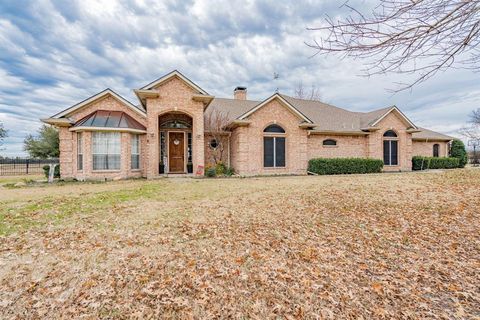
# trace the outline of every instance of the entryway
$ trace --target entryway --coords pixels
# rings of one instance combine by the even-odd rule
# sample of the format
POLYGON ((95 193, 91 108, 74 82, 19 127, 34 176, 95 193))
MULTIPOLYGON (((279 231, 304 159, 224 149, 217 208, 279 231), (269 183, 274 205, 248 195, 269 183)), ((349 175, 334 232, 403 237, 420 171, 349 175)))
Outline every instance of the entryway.
POLYGON ((185 132, 169 132, 169 148, 168 146, 169 154, 169 173, 185 173, 185 132))

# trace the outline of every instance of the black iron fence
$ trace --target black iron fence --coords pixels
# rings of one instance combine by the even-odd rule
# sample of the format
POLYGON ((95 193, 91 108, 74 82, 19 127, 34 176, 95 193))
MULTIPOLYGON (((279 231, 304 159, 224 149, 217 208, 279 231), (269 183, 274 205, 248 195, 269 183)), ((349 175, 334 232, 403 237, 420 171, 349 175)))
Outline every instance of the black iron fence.
POLYGON ((8 158, 0 159, 0 176, 26 175, 33 174, 43 174, 43 166, 51 164, 56 164, 60 163, 58 159, 40 159, 20 158, 16 158, 12 159, 8 158))

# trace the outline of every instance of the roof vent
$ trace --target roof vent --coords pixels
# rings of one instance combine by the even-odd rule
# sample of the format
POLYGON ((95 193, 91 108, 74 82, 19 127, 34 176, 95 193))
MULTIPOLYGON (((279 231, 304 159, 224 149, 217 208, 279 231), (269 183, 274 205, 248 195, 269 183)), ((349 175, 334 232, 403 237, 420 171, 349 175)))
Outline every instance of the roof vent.
POLYGON ((234 89, 234 99, 239 100, 246 100, 247 98, 247 88, 245 87, 241 87, 239 86, 234 89))

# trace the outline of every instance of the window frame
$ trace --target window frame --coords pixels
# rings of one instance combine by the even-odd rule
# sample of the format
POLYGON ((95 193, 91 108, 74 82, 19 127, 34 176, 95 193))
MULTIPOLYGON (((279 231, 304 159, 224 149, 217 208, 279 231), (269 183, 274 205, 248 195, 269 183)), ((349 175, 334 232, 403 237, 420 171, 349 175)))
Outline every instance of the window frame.
POLYGON ((399 166, 400 158, 399 150, 400 150, 399 144, 400 140, 396 131, 392 129, 388 129, 390 130, 385 131, 382 136, 382 158, 385 166, 391 167, 395 167, 399 166), (392 142, 396 142, 396 164, 392 164, 392 142), (387 164, 385 161, 385 142, 388 142, 389 146, 389 154, 388 152, 389 160, 387 164), (395 136, 389 135, 386 136, 386 134, 391 132, 395 134, 395 136))
POLYGON ((141 144, 140 135, 138 134, 132 134, 131 136, 130 165, 130 169, 133 170, 141 170, 140 154, 141 150, 141 144), (132 166, 134 165, 134 157, 136 158, 135 160, 137 165, 136 167, 132 166), (135 151, 137 152, 134 152, 134 140, 135 142, 136 149, 135 151))
POLYGON ((121 154, 122 150, 122 137, 120 132, 110 131, 104 132, 106 131, 92 131, 92 143, 91 147, 92 157, 92 172, 114 172, 121 171, 122 165, 122 158, 121 154), (109 145, 107 140, 107 153, 95 153, 95 140, 98 135, 111 135, 118 139, 118 153, 109 153, 108 150, 109 145), (95 155, 106 155, 106 160, 107 168, 103 168, 97 169, 95 167, 95 155), (118 156, 119 158, 118 164, 118 168, 108 168, 109 159, 107 158, 110 156, 118 156))
POLYGON ((263 133, 262 142, 263 168, 268 170, 269 169, 279 169, 287 167, 287 144, 286 133, 285 129, 281 126, 277 124, 270 124, 264 128, 263 133), (265 138, 272 138, 273 144, 272 153, 273 151, 273 166, 265 166, 265 138), (283 165, 277 165, 277 138, 282 138, 284 142, 283 165), (271 132, 265 131, 269 128, 274 126, 279 128, 284 132, 271 132))
POLYGON ((324 139, 322 142, 322 146, 325 147, 337 147, 338 145, 337 140, 333 139, 324 139), (329 142, 331 141, 335 143, 333 144, 326 144, 324 143, 328 141, 329 142))
POLYGON ((433 157, 440 157, 440 144, 436 143, 434 144, 433 144, 432 148, 433 153, 433 157))
POLYGON ((77 171, 83 171, 83 133, 81 132, 77 132, 77 171))

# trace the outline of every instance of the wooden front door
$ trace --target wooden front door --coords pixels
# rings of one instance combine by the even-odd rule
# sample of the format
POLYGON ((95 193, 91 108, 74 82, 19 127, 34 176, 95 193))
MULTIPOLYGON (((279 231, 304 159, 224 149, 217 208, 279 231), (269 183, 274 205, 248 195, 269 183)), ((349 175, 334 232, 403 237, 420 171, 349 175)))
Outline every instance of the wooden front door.
POLYGON ((184 168, 185 151, 184 136, 184 132, 169 132, 169 172, 174 173, 182 173, 186 170, 184 168))

